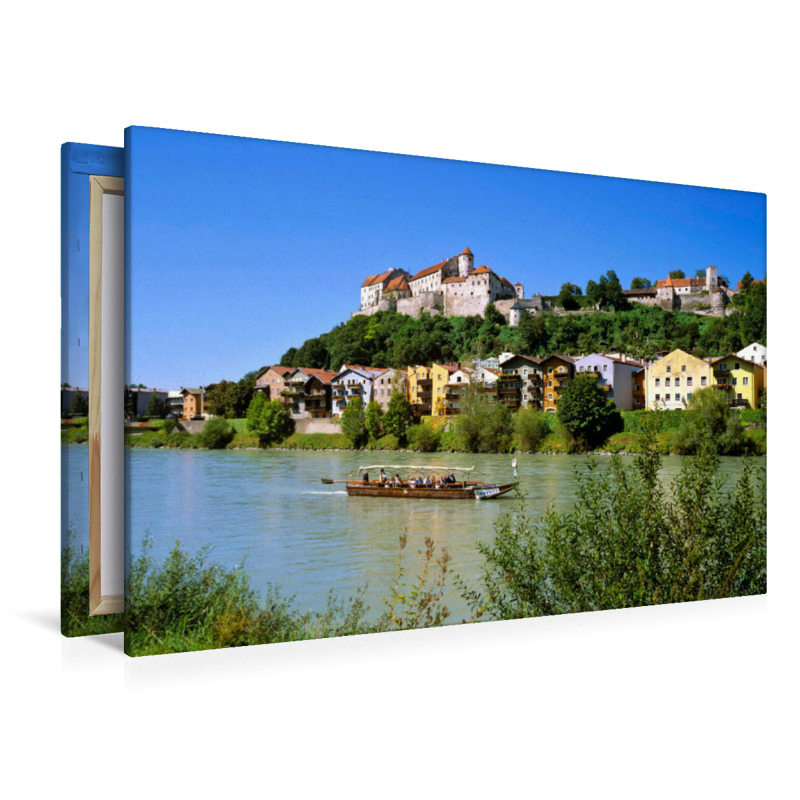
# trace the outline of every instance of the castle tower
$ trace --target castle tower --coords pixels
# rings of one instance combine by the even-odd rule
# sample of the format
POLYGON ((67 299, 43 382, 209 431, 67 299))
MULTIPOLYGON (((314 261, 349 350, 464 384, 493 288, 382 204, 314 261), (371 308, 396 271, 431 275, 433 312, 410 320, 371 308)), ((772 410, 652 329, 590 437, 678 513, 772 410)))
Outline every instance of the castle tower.
POLYGON ((518 299, 524 299, 524 287, 521 282, 517 282, 514 286, 515 291, 518 299))
POLYGON ((458 256, 458 261, 459 277, 466 277, 474 270, 474 257, 468 247, 458 256))
POLYGON ((711 293, 718 285, 718 270, 716 266, 708 266, 706 270, 706 290, 711 293))

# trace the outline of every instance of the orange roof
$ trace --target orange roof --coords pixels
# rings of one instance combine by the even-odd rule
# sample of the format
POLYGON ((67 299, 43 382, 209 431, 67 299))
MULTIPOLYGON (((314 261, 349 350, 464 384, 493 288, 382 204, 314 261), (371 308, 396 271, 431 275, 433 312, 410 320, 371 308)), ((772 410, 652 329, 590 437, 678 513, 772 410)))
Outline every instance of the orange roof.
POLYGON ((435 363, 434 366, 442 367, 451 373, 458 371, 459 368, 458 365, 450 364, 441 364, 435 363))
POLYGON ((660 288, 672 286, 675 287, 701 287, 706 285, 706 281, 705 278, 694 278, 674 279, 669 277, 665 280, 660 280, 656 282, 656 288, 660 288))
POLYGON ((433 266, 426 268, 414 275, 410 280, 413 281, 427 276, 436 273, 442 269, 449 259, 445 260, 433 266))
POLYGON ((460 255, 473 255, 469 248, 467 246, 465 249, 460 255))
POLYGON ((385 272, 375 276, 368 276, 362 284, 362 288, 380 283, 391 275, 392 269, 385 272))
POLYGON ((384 291, 410 291, 410 288, 406 279, 405 276, 401 275, 394 278, 386 286, 384 291))
POLYGON ((488 274, 493 274, 497 279, 497 275, 491 269, 484 265, 480 266, 471 273, 471 275, 488 274))
POLYGON ((509 287, 510 288, 514 289, 514 287, 506 278, 502 277, 500 277, 500 279, 501 283, 509 287))
POLYGON ((447 284, 465 282, 467 278, 459 276, 454 276, 445 279, 442 283, 447 284))
POLYGON ((322 382, 327 384, 331 382, 332 378, 336 377, 337 373, 327 370, 316 368, 300 368, 302 372, 306 373, 310 377, 316 377, 322 382))

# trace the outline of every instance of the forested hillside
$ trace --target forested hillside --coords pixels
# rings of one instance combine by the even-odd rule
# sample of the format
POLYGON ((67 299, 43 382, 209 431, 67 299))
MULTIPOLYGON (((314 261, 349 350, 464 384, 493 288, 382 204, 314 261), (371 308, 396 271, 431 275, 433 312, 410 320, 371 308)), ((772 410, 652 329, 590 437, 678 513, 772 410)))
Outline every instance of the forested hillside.
POLYGON ((712 318, 689 313, 665 311, 655 307, 634 306, 627 310, 558 316, 547 312, 541 317, 525 317, 518 328, 510 328, 492 305, 487 308, 486 317, 447 317, 423 315, 418 319, 392 312, 381 312, 371 316, 358 316, 284 354, 280 363, 285 366, 305 366, 337 370, 345 363, 385 367, 405 368, 410 364, 459 361, 499 354, 505 351, 537 356, 555 352, 569 354, 623 351, 634 357, 649 358, 657 352, 679 348, 701 357, 733 352, 754 341, 766 342, 766 284, 754 284, 747 294, 737 299, 732 314, 724 318, 712 318))

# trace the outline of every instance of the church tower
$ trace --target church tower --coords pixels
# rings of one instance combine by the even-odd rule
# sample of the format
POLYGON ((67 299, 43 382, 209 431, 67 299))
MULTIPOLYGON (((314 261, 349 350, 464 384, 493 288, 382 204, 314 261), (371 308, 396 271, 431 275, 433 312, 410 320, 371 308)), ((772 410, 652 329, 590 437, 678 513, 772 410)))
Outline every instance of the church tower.
POLYGON ((718 268, 715 266, 708 266, 706 270, 706 291, 712 292, 718 285, 718 268))
POLYGON ((459 277, 466 277, 474 270, 474 257, 468 247, 458 256, 459 277))

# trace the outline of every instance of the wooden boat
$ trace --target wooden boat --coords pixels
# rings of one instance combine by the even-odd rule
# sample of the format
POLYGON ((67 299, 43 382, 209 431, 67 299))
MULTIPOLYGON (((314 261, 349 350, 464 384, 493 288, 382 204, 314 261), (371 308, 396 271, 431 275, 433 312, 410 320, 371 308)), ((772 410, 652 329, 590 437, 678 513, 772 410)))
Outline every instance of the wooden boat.
POLYGON ((495 499, 513 490, 518 484, 514 483, 501 485, 466 479, 451 483, 424 485, 405 479, 398 483, 393 480, 382 482, 378 480, 365 481, 355 477, 371 470, 385 469, 434 473, 472 472, 474 468, 439 467, 406 465, 400 466, 378 465, 376 466, 362 467, 348 480, 336 481, 329 479, 322 479, 323 484, 345 483, 348 496, 392 498, 396 499, 475 500, 495 499))

